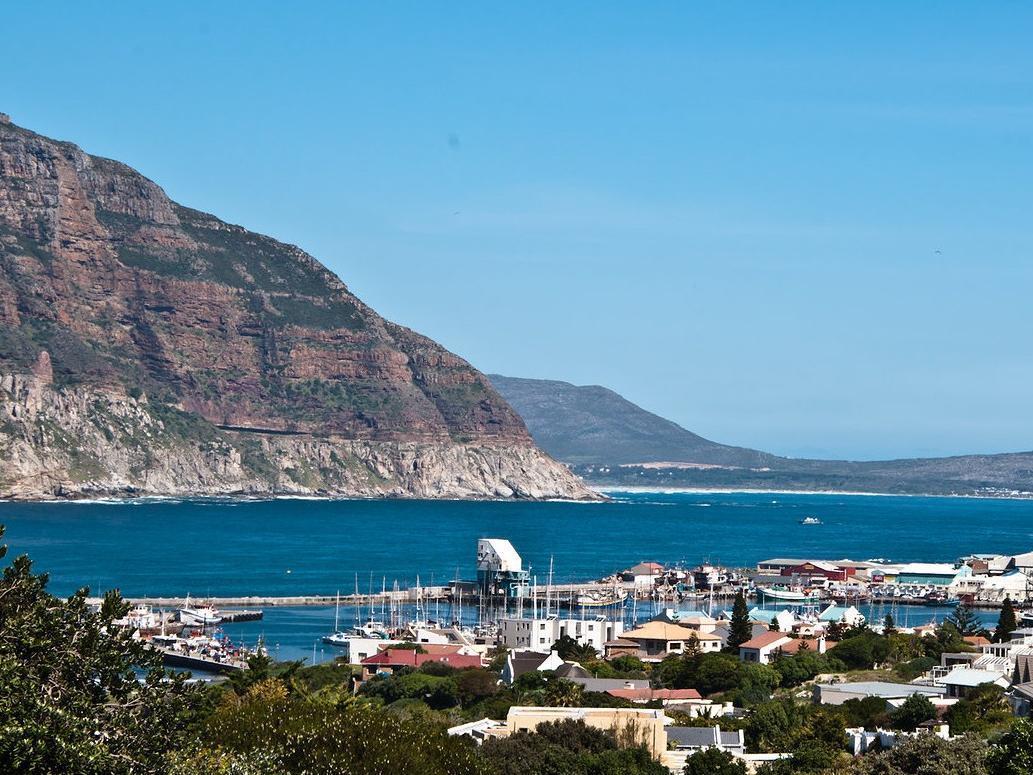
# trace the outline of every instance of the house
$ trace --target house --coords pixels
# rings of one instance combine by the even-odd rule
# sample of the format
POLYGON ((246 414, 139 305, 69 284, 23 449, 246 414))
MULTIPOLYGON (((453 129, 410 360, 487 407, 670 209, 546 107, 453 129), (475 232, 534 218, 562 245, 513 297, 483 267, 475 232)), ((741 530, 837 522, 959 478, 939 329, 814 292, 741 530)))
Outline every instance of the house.
POLYGON ((643 704, 651 702, 659 702, 665 707, 673 703, 688 703, 694 701, 703 701, 702 697, 696 689, 656 689, 648 687, 642 688, 628 688, 610 689, 605 692, 611 696, 631 702, 643 704))
POLYGON ((529 672, 538 671, 542 672, 556 670, 565 663, 555 652, 519 651, 515 650, 509 652, 501 674, 502 681, 510 686, 520 675, 529 672))
POLYGON ((943 687, 876 681, 863 681, 850 683, 821 684, 814 687, 814 699, 816 703, 828 705, 840 705, 851 699, 863 699, 869 697, 880 697, 890 703, 896 701, 900 702, 915 694, 921 694, 933 701, 944 698, 947 692, 943 687))
POLYGON ((506 723, 488 718, 484 718, 477 721, 473 721, 448 728, 446 733, 450 736, 466 736, 471 738, 479 745, 487 738, 500 736, 498 732, 506 730, 506 723))
POLYGON ((592 692, 607 692, 614 690, 648 689, 650 685, 649 679, 609 678, 603 678, 572 676, 566 676, 567 680, 583 685, 585 691, 592 692))
POLYGON ((654 587, 657 580, 664 570, 664 566, 659 563, 653 562, 642 562, 625 570, 620 573, 621 580, 626 583, 629 583, 636 587, 654 587))
POLYGON ((739 650, 739 657, 741 661, 763 664, 768 664, 775 653, 784 645, 794 640, 788 636, 776 631, 768 631, 740 645, 739 650))
POLYGON ((692 727, 670 726, 667 731, 669 749, 661 757, 661 762, 673 773, 681 773, 684 769, 687 758, 702 750, 713 748, 729 753, 737 759, 747 761, 748 771, 752 772, 756 763, 748 761, 749 755, 745 754, 744 733, 740 730, 732 732, 721 730, 719 726, 692 727))
MULTIPOLYGON (((815 638, 795 638, 784 644, 778 647, 778 652, 790 656, 795 655, 801 651, 809 651, 819 654, 824 654, 830 646, 825 637, 820 636, 815 638)), ((833 647, 836 642, 832 642, 833 647)))
POLYGON ((535 649, 541 651, 549 650, 556 641, 564 636, 568 636, 580 644, 590 646, 603 654, 605 642, 620 638, 625 626, 622 621, 608 620, 602 617, 589 619, 560 618, 553 615, 547 617, 535 618, 505 618, 500 620, 499 640, 502 645, 512 649, 535 649))
POLYGON ((430 644, 422 647, 426 653, 420 653, 414 649, 388 648, 361 661, 364 681, 372 675, 392 672, 401 667, 418 668, 429 662, 438 662, 458 669, 482 667, 483 663, 480 655, 462 654, 460 646, 436 646, 430 644))
POLYGON ((1011 684, 1005 673, 998 671, 972 668, 959 666, 954 668, 945 676, 937 681, 946 688, 946 697, 958 699, 963 698, 969 690, 979 686, 991 683, 1006 688, 1011 684))
POLYGON ((747 613, 750 621, 770 627, 772 621, 777 622, 780 632, 791 632, 797 621, 796 617, 793 613, 786 609, 771 609, 753 608, 747 613))
POLYGON ((819 614, 819 621, 827 624, 842 623, 851 627, 864 625, 865 617, 855 606, 848 606, 830 605, 819 614))
POLYGON ((617 733, 626 732, 633 735, 638 743, 645 746, 651 755, 658 759, 667 748, 668 741, 665 726, 670 720, 662 710, 629 708, 572 708, 558 707, 512 706, 508 711, 506 724, 509 735, 524 730, 533 732, 539 724, 569 719, 583 722, 588 726, 617 733))
POLYGON ((1008 693, 1009 702, 1015 715, 1021 717, 1029 717, 1033 708, 1033 682, 1013 683, 1008 693))
MULTIPOLYGON (((723 622, 716 627, 713 634, 718 636, 721 640, 722 649, 726 646, 730 635, 730 628, 728 622, 723 622)), ((770 630, 770 623, 766 623, 753 622, 751 625, 751 638, 770 630)))
POLYGON ((679 611, 672 609, 667 609, 656 618, 656 620, 679 625, 700 632, 713 633, 719 624, 719 620, 702 611, 679 611))
POLYGON ((690 643, 695 642, 701 652, 715 652, 721 649, 721 638, 715 634, 698 632, 682 626, 655 620, 646 623, 639 628, 623 633, 620 640, 637 643, 636 656, 645 661, 659 661, 671 654, 685 653, 689 648, 690 643))

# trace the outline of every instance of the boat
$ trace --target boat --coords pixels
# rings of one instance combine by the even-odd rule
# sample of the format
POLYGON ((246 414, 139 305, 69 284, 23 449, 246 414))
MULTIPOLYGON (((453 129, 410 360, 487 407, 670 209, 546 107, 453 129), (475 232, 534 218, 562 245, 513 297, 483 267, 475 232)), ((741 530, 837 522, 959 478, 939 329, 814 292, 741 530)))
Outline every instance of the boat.
POLYGON ((190 597, 188 595, 182 608, 178 610, 179 621, 186 626, 191 627, 208 627, 215 626, 221 623, 223 619, 219 612, 212 605, 196 606, 191 606, 190 597))
POLYGON ((786 588, 764 587, 757 587, 757 591, 764 597, 787 602, 808 602, 818 600, 818 593, 811 591, 786 588))
POLYGON ((807 516, 801 519, 799 523, 803 525, 818 525, 822 524, 822 520, 820 518, 813 516, 807 516))
POLYGON ((612 606, 621 604, 627 598, 627 592, 623 589, 617 589, 612 592, 608 592, 604 594, 593 592, 582 594, 577 597, 576 605, 580 607, 591 608, 596 608, 612 606))

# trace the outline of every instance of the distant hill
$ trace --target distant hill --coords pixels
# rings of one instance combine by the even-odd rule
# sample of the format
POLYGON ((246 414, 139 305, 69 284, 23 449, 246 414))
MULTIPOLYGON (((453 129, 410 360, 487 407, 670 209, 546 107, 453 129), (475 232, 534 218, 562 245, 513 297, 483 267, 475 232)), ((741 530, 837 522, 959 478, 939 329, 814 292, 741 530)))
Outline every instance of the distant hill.
POLYGON ((728 466, 755 467, 770 465, 778 460, 776 456, 750 449, 725 445, 708 440, 640 407, 611 390, 600 386, 577 386, 563 381, 515 378, 492 374, 487 377, 505 399, 521 416, 538 444, 554 457, 571 464, 614 464, 672 462, 687 462, 728 466))
POLYGON ((855 491, 910 494, 1013 495, 1033 496, 1033 452, 877 461, 816 460, 787 458, 751 449, 724 445, 702 437, 640 407, 611 390, 598 386, 577 386, 561 381, 528 379, 489 375, 491 382, 507 402, 520 414, 536 442, 548 453, 567 464, 590 483, 599 486, 624 486, 778 489, 809 491, 855 491))

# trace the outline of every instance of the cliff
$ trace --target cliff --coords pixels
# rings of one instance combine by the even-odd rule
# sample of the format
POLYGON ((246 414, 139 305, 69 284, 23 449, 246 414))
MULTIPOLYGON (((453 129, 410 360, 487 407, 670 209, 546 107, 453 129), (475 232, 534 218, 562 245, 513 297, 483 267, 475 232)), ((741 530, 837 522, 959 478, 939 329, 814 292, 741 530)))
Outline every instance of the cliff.
POLYGON ((592 497, 568 470, 537 449, 520 418, 477 370, 430 339, 387 321, 354 296, 338 278, 302 250, 172 202, 157 185, 121 163, 91 156, 72 144, 52 140, 13 125, 0 114, 0 496, 29 497, 135 492, 152 494, 311 493, 429 497, 592 497))

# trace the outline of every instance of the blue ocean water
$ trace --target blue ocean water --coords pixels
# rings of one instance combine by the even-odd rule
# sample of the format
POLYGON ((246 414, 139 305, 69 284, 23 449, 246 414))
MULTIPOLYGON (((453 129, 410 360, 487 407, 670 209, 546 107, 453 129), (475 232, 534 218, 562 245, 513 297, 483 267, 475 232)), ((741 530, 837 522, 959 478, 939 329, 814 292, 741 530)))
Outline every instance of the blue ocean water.
POLYGON ((594 579, 643 560, 695 563, 705 560, 743 567, 772 556, 869 559, 886 558, 895 561, 949 561, 973 552, 1021 552, 1033 549, 1033 501, 983 499, 804 494, 715 493, 618 493, 607 503, 407 501, 400 500, 130 501, 119 503, 2 503, 0 513, 11 555, 30 553, 38 569, 51 573, 51 591, 64 595, 85 584, 95 591, 118 586, 126 595, 307 595, 351 591, 356 573, 365 588, 372 573, 378 589, 381 579, 412 585, 418 573, 423 584, 474 576, 476 539, 487 536, 508 538, 543 582, 553 556, 557 581, 594 579), (798 522, 805 515, 819 516, 824 524, 806 527, 798 522))

